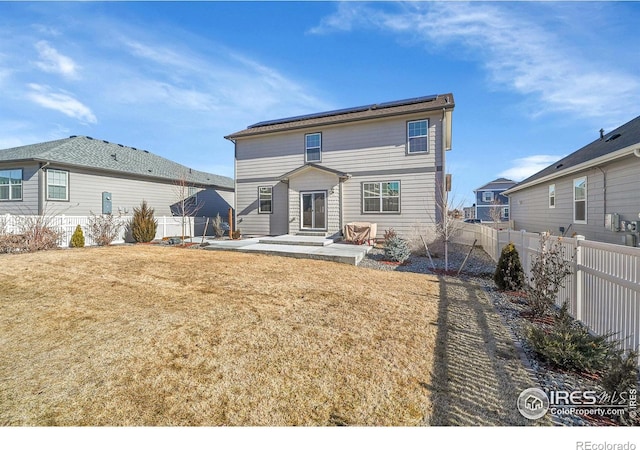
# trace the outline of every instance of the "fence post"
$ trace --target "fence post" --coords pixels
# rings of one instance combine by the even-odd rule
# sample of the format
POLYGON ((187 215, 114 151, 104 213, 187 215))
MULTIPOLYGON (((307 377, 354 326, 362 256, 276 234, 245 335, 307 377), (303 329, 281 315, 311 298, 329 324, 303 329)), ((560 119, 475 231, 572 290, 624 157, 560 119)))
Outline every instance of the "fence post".
POLYGON ((576 270, 575 275, 576 283, 575 287, 576 299, 576 317, 575 317, 578 321, 582 321, 583 317, 583 289, 584 273, 581 268, 583 263, 582 247, 581 244, 585 239, 585 236, 581 235, 578 235, 575 237, 576 241, 576 270))

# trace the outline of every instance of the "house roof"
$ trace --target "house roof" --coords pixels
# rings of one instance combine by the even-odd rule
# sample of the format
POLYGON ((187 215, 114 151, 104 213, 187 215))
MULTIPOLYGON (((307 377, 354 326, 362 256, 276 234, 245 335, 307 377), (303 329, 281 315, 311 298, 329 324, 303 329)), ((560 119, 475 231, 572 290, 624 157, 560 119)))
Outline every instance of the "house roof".
POLYGON ((251 125, 243 130, 224 137, 231 140, 239 138, 281 131, 354 121, 365 120, 420 112, 455 108, 453 94, 452 93, 413 98, 383 103, 323 112, 265 121, 251 125))
POLYGON ((335 175, 340 178, 349 178, 350 174, 313 163, 307 163, 293 170, 286 173, 279 177, 279 180, 287 180, 292 177, 300 173, 309 169, 314 169, 324 171, 335 175))
POLYGON ((36 161, 109 171, 144 177, 164 179, 175 181, 185 179, 188 183, 226 188, 234 188, 234 182, 231 178, 194 170, 167 159, 146 151, 85 136, 72 136, 69 138, 0 150, 0 162, 17 161, 36 161))
POLYGON ((547 167, 522 181, 510 189, 508 193, 516 191, 532 185, 570 173, 574 170, 585 168, 599 163, 608 156, 612 158, 621 157, 631 153, 634 145, 639 145, 636 151, 640 150, 640 116, 630 121, 574 152, 547 167), (622 152, 618 156, 617 152, 622 152))
POLYGON ((492 181, 474 190, 474 192, 486 190, 505 190, 515 185, 517 183, 512 180, 504 178, 499 178, 492 181))

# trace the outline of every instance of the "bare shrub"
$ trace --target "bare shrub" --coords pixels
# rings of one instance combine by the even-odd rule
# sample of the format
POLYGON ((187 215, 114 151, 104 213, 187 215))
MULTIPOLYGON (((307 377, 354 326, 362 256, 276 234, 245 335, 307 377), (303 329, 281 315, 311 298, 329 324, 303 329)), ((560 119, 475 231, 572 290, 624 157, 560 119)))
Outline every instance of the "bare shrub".
POLYGON ((565 278, 572 274, 571 262, 567 259, 559 237, 554 238, 548 233, 543 233, 539 241, 539 252, 532 258, 531 275, 527 289, 529 306, 533 316, 538 317, 544 316, 555 302, 558 292, 563 285, 565 278))
POLYGON ((218 212, 214 218, 213 218, 212 222, 212 226, 214 231, 215 237, 221 237, 224 235, 225 231, 223 227, 223 222, 221 217, 219 213, 218 212))
POLYGON ((103 246, 110 245, 118 236, 124 224, 122 220, 110 214, 105 214, 97 215, 92 212, 89 220, 88 233, 87 233, 94 243, 99 246, 103 246))
POLYGON ((52 224, 53 216, 43 215, 38 216, 22 216, 18 217, 17 226, 17 233, 8 233, 6 221, 0 224, 0 253, 32 252, 57 248, 62 235, 61 231, 56 229, 52 224))

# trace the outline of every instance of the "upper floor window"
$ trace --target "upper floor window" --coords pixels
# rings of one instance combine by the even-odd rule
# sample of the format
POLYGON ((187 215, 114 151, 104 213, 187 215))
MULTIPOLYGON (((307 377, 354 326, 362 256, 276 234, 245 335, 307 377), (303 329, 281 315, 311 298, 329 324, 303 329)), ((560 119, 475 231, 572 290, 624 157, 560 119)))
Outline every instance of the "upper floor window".
POLYGON ((587 177, 582 177, 573 180, 574 196, 574 223, 587 223, 587 177))
POLYGON ((10 169, 8 170, 0 170, 0 200, 22 200, 22 180, 23 174, 22 169, 10 169))
POLYGON ((502 210, 502 218, 506 220, 510 219, 509 218, 509 207, 504 207, 502 210))
POLYGON ((428 152, 428 119, 412 121, 407 123, 407 153, 424 153, 428 152))
POLYGON ((382 213, 393 212, 400 212, 400 181, 392 181, 390 182, 377 182, 363 183, 363 212, 367 213, 378 212, 382 213))
POLYGON ((259 203, 258 212, 261 213, 272 213, 272 186, 262 186, 258 188, 259 199, 259 203))
POLYGON ((321 162, 321 133, 313 133, 311 134, 305 134, 305 162, 321 162))
POLYGON ((483 191, 482 194, 482 201, 485 202, 493 202, 494 200, 494 193, 491 191, 483 191))
POLYGON ((46 174, 47 182, 47 200, 52 200, 69 201, 69 190, 68 181, 69 175, 68 171, 48 169, 46 174))
POLYGON ((548 195, 549 203, 548 201, 549 208, 555 208, 555 184, 550 184, 548 190, 548 195))

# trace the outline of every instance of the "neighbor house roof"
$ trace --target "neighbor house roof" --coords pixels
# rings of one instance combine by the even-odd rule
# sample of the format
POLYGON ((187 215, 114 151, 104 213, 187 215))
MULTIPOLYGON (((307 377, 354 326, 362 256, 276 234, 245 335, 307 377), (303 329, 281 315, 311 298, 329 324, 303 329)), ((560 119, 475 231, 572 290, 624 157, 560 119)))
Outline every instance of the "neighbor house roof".
POLYGON ((251 125, 243 130, 224 137, 231 140, 238 138, 281 131, 347 122, 364 120, 429 111, 447 109, 453 109, 454 105, 453 93, 444 94, 413 98, 377 104, 373 104, 324 112, 265 121, 251 125))
POLYGON ((499 190, 505 190, 516 184, 516 182, 512 180, 504 178, 499 178, 492 181, 474 190, 474 192, 480 191, 499 190))
POLYGON ((231 178, 194 170, 182 165, 147 151, 85 136, 73 136, 69 138, 12 148, 0 151, 0 162, 13 161, 33 161, 94 169, 152 178, 166 179, 174 181, 184 180, 189 183, 227 188, 234 188, 234 183, 231 178))
POLYGON ((569 174, 576 171, 599 164, 605 161, 625 156, 635 151, 640 157, 640 115, 634 119, 628 122, 607 134, 602 133, 601 137, 587 145, 563 158, 517 184, 506 193, 508 194, 545 181, 569 174))

